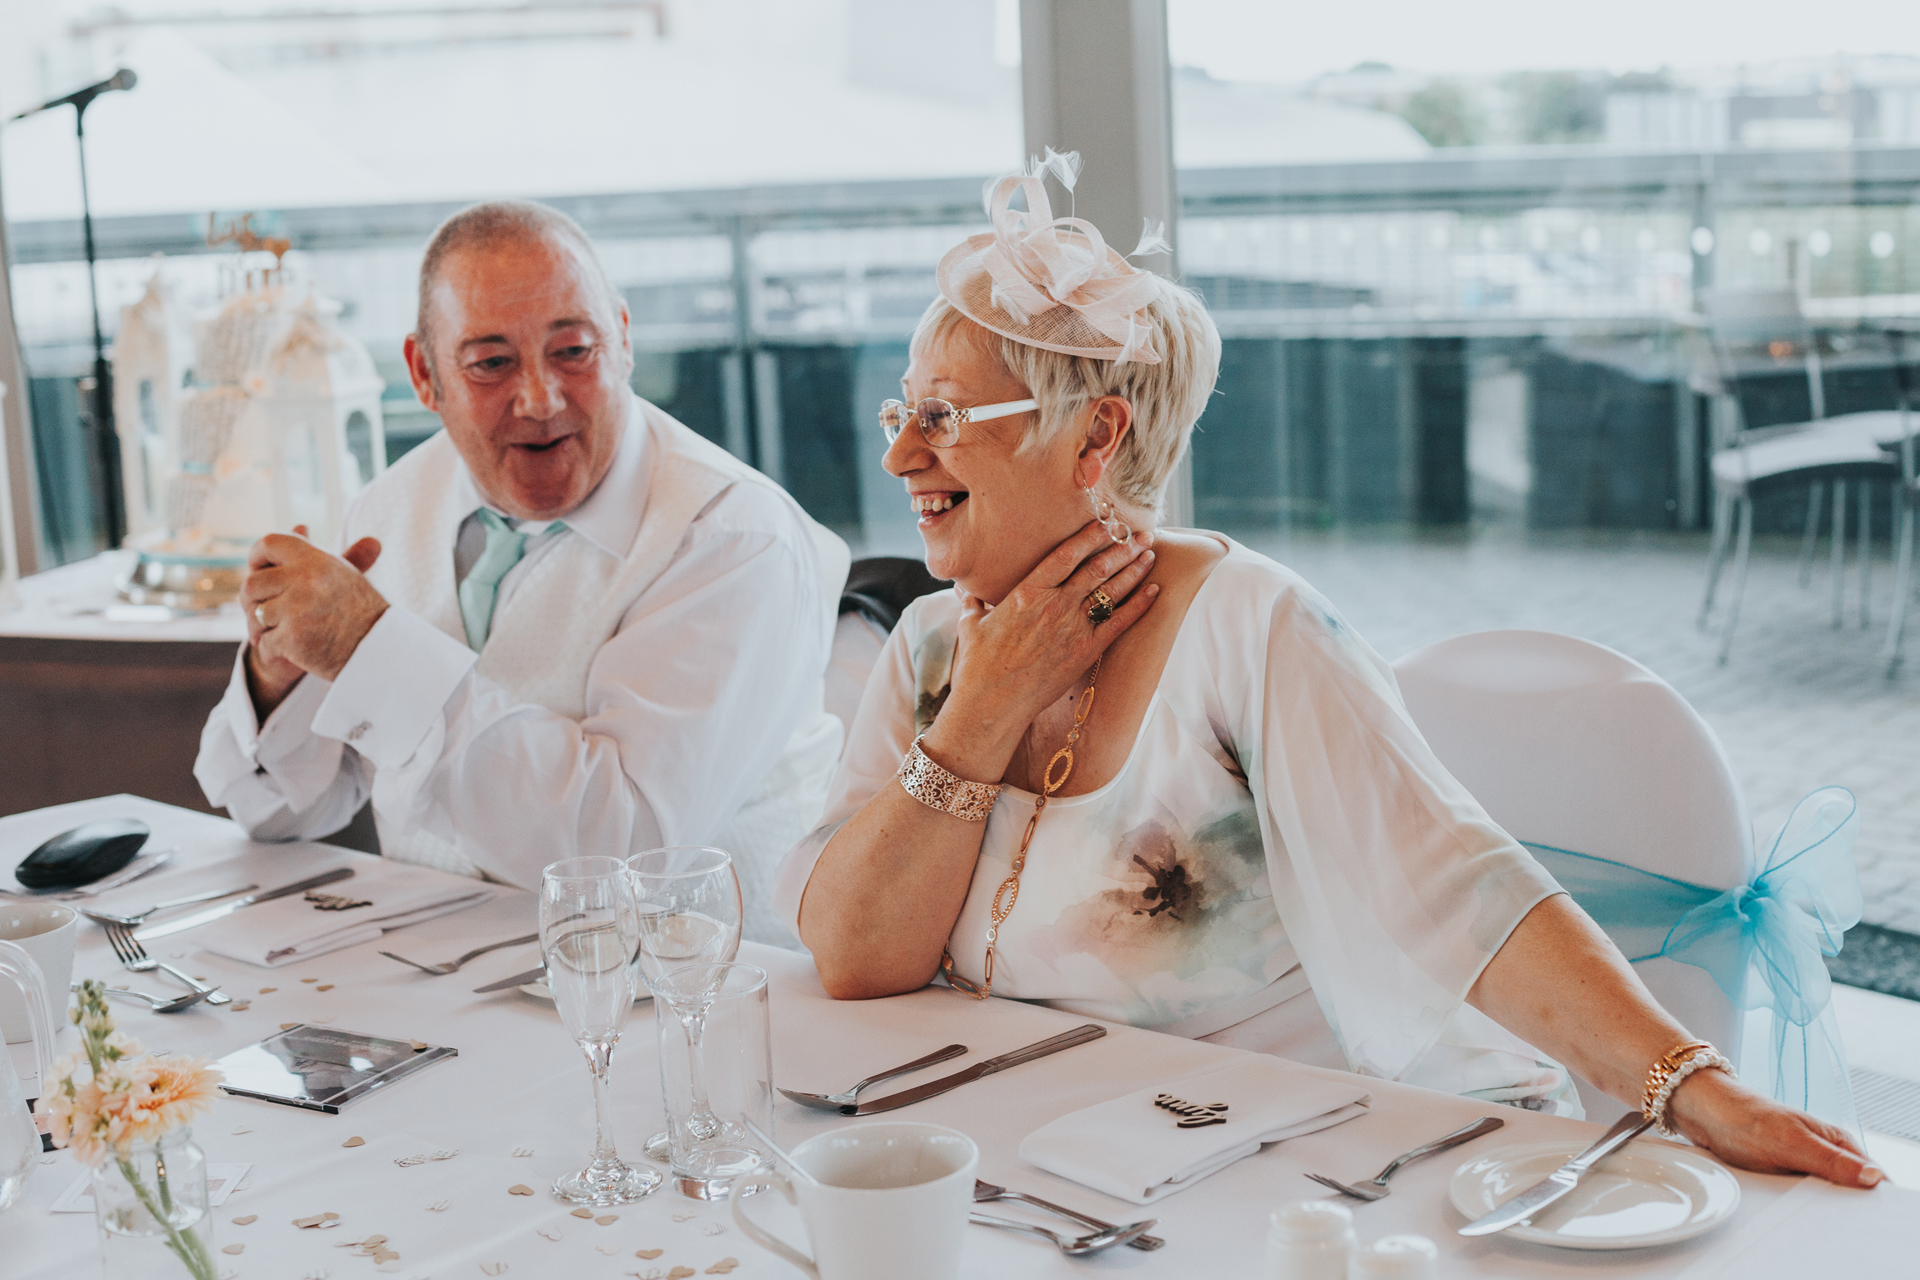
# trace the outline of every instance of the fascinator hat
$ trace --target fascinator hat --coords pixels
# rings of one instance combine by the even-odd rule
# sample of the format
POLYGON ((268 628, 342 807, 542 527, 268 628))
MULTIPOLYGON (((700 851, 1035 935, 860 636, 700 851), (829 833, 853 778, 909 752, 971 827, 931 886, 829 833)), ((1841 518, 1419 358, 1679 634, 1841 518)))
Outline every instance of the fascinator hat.
MULTIPOLYGON (((1090 222, 1074 217, 1054 218, 1045 189, 1045 177, 1051 172, 1071 194, 1081 166, 1078 152, 1058 153, 1049 148, 1044 158, 1032 161, 1027 172, 988 180, 983 197, 993 230, 970 237, 945 255, 936 268, 939 291, 962 315, 994 333, 1019 343, 1073 356, 1124 363, 1159 364, 1147 309, 1164 287, 1158 276, 1134 266, 1112 248, 1090 222), (1025 211, 1010 207, 1016 194, 1025 194, 1025 211)), ((1167 241, 1149 222, 1132 256, 1171 251, 1167 241)))

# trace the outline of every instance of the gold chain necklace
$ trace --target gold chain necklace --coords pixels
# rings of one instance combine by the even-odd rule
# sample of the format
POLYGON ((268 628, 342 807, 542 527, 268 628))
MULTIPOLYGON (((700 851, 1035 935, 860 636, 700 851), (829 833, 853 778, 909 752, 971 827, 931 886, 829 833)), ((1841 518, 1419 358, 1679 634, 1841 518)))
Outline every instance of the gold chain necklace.
POLYGON ((988 998, 991 992, 998 932, 1017 902, 1024 865, 1038 821, 1049 800, 1069 779, 1074 766, 1074 748, 1080 740, 1084 724, 1093 706, 1095 687, 1102 659, 1097 658, 1088 674, 1086 687, 1077 703, 1073 723, 1067 734, 1065 744, 1050 758, 1042 777, 1043 786, 1010 867, 1010 873, 997 890, 991 906, 991 924, 986 934, 987 946, 984 965, 984 984, 976 984, 956 973, 950 948, 943 948, 941 967, 951 986, 981 1000, 988 998), (1058 778, 1053 777, 1057 765, 1061 767, 1058 778))

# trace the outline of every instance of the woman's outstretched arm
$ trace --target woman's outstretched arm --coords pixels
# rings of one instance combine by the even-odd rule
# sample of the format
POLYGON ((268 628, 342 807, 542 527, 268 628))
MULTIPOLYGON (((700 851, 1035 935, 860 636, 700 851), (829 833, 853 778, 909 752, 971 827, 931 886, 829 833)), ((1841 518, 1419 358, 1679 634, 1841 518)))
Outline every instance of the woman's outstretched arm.
MULTIPOLYGON (((1664 1053, 1693 1037, 1656 1002, 1607 935, 1564 894, 1544 898, 1526 915, 1484 969, 1467 998, 1477 1008, 1610 1095, 1637 1109, 1648 1070, 1664 1053)), ((1721 1070, 1700 1070, 1687 1077, 1672 1094, 1669 1122, 1689 1139, 1735 1166, 1757 1171, 1811 1173, 1843 1186, 1872 1187, 1885 1177, 1846 1132, 1752 1091, 1721 1070)))

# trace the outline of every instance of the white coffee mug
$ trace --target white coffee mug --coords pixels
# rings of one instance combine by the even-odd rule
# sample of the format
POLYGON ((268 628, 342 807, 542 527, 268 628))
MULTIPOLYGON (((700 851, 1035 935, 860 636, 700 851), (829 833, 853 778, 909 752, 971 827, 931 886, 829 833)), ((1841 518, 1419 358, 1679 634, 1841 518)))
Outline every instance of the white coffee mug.
MULTIPOLYGON (((14 942, 27 951, 47 978, 46 1001, 56 1029, 65 1025, 63 1013, 69 1004, 68 989, 72 974, 79 917, 72 907, 50 902, 18 902, 0 899, 0 939, 14 942)), ((32 1037, 24 1001, 12 983, 0 983, 0 1033, 7 1044, 29 1041, 32 1037)))
POLYGON ((817 1280, 954 1280, 958 1276, 962 1239, 971 1209, 978 1152, 973 1140, 954 1130, 926 1123, 877 1121, 815 1136, 792 1149, 793 1160, 816 1180, 811 1182, 770 1172, 756 1173, 736 1184, 731 1206, 735 1222, 748 1237, 817 1280), (811 1259, 752 1222, 747 1215, 753 1192, 771 1186, 799 1208, 815 1253, 811 1259))

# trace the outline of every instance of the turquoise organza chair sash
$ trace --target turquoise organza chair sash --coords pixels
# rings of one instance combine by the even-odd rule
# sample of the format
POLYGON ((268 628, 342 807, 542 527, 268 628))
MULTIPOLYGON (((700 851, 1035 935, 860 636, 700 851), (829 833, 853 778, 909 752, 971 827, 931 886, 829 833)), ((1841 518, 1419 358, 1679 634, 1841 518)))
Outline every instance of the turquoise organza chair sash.
POLYGON ((1738 1009, 1767 1011, 1767 1017, 1750 1021, 1738 1068, 1746 1082, 1782 1101, 1852 1130, 1857 1127, 1846 1061, 1831 1002, 1831 981, 1823 959, 1840 952, 1844 933, 1861 919, 1862 899, 1851 850, 1859 822, 1856 799, 1843 787, 1824 787, 1796 804, 1751 883, 1724 890, 1701 886, 1590 855, 1529 842, 1525 845, 1633 962, 1664 957, 1704 969, 1738 1009), (1755 1021, 1771 1022, 1763 1036, 1755 1021))

